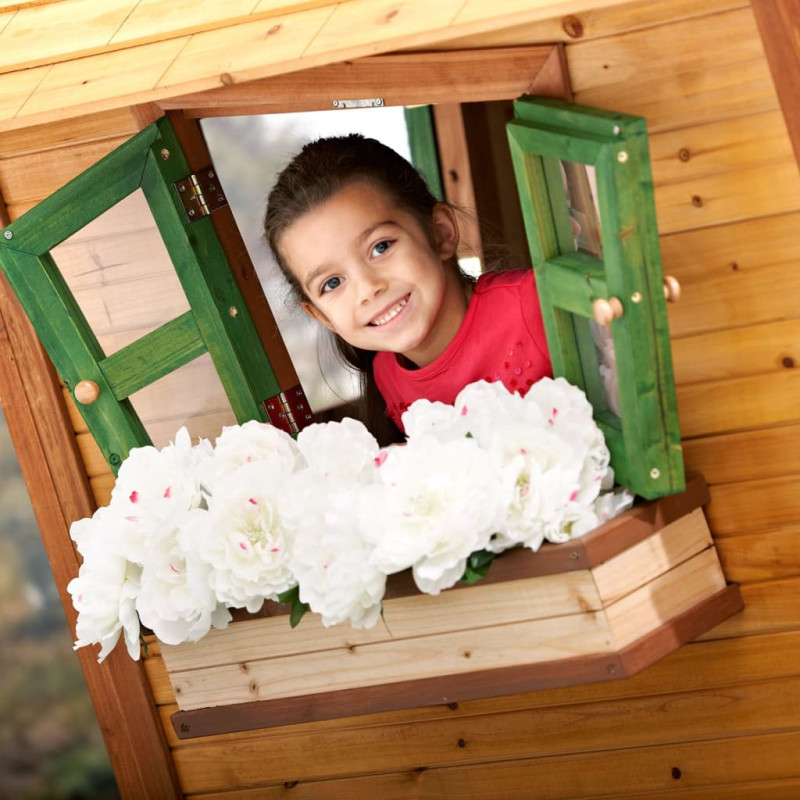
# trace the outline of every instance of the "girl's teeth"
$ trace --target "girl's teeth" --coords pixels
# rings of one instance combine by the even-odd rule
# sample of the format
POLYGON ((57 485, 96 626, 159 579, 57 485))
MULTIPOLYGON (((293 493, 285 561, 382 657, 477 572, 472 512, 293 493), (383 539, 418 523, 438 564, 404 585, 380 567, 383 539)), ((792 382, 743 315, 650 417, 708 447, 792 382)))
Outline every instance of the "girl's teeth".
POLYGON ((397 316, 406 304, 408 300, 403 299, 386 314, 373 320, 370 324, 374 326, 379 326, 385 324, 397 316))

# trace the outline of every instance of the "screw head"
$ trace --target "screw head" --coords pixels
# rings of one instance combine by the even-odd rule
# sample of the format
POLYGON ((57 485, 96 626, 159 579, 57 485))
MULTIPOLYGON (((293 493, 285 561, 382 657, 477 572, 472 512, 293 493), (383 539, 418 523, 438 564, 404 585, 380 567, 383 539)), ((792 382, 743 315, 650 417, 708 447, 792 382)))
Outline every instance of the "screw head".
POLYGON ((642 301, 642 295, 640 292, 636 291, 631 296, 631 302, 638 304, 642 301))
POLYGON ((332 105, 334 108, 338 108, 339 106, 339 102, 338 100, 334 100, 332 101, 332 105))
POLYGON ((163 148, 160 152, 161 158, 166 161, 170 158, 170 152, 167 148, 163 148))
POLYGON ((659 469, 654 467, 650 472, 650 477, 654 480, 658 479, 659 478, 661 473, 659 469))
POLYGON ((627 151, 620 151, 617 155, 617 159, 619 163, 626 163, 628 160, 628 155, 627 151))
POLYGON ((234 306, 230 306, 228 310, 229 315, 234 318, 239 315, 238 314, 238 309, 234 306))
POLYGON ((621 132, 621 127, 617 125, 616 124, 613 128, 613 131, 614 135, 619 135, 621 132))
POLYGON ((378 106, 382 106, 383 104, 383 99, 381 98, 376 98, 375 105, 378 106))
POLYGON ((119 455, 115 453, 110 453, 108 459, 110 464, 116 466, 121 463, 121 459, 119 455))
POLYGON ((3 235, 5 239, 10 240, 13 238, 13 233, 10 231, 4 231, 3 235))

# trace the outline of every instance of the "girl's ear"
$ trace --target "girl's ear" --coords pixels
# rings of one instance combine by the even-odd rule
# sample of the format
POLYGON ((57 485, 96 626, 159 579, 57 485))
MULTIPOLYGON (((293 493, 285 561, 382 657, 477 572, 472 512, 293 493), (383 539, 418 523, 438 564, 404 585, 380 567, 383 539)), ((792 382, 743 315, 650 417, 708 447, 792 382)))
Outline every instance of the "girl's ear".
POLYGON ((460 238, 459 230, 454 211, 450 206, 444 203, 438 203, 433 207, 432 218, 436 248, 442 260, 448 260, 456 254, 460 238))
POLYGON ((333 326, 323 312, 320 310, 309 301, 300 301, 300 307, 308 316, 322 324, 330 330, 335 332, 333 326))

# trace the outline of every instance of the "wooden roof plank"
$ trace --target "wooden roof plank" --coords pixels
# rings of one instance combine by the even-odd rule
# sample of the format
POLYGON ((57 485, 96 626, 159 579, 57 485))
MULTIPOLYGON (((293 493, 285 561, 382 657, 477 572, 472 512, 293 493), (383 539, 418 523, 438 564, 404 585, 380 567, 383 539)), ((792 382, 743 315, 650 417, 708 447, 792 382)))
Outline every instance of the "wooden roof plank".
MULTIPOLYGON (((528 22, 562 11, 565 3, 542 0, 532 5, 490 3, 484 0, 470 7, 473 18, 463 23, 455 20, 464 0, 449 0, 434 7, 421 0, 409 0, 399 7, 403 12, 392 15, 386 0, 379 0, 391 24, 379 24, 375 0, 350 0, 335 6, 332 14, 328 6, 293 12, 284 24, 306 28, 301 35, 309 34, 307 44, 298 57, 292 48, 276 47, 277 37, 272 47, 265 46, 263 38, 252 40, 255 30, 262 37, 281 23, 260 20, 192 34, 189 40, 184 37, 147 44, 132 45, 121 50, 117 42, 102 52, 57 64, 41 87, 36 89, 21 108, 12 104, 0 115, 0 131, 64 119, 80 114, 154 101, 172 95, 200 91, 221 85, 221 75, 229 75, 234 83, 396 49, 434 44, 446 39, 528 22), (226 54, 232 68, 221 72, 219 60, 202 61, 198 52, 219 51, 226 42, 230 48, 226 54), (331 15, 322 28, 316 27, 320 13, 331 15), (161 47, 171 56, 155 58, 161 47), (363 25, 365 15, 376 22, 371 26, 363 25), (367 29, 376 35, 368 42, 367 29), (249 43, 239 53, 239 42, 249 43), (521 9, 508 14, 509 8, 521 9)), ((575 0, 569 5, 578 11, 599 6, 621 4, 623 0, 575 0)), ((0 75, 0 93, 11 93, 15 72, 0 75)))
POLYGON ((50 63, 55 55, 67 54, 71 57, 105 47, 136 6, 139 0, 104 0, 101 6, 96 0, 72 0, 66 2, 35 6, 18 11, 0 35, 0 70, 16 69, 20 65, 33 65, 50 63))
POLYGON ((51 68, 49 65, 0 76, 0 118, 14 118, 51 68))
POLYGON ((289 15, 264 19, 193 35, 185 48, 168 68, 156 86, 163 88, 181 85, 190 85, 202 77, 204 85, 213 81, 214 86, 249 80, 262 76, 265 64, 278 65, 299 61, 321 28, 332 14, 331 7, 321 7, 289 15))

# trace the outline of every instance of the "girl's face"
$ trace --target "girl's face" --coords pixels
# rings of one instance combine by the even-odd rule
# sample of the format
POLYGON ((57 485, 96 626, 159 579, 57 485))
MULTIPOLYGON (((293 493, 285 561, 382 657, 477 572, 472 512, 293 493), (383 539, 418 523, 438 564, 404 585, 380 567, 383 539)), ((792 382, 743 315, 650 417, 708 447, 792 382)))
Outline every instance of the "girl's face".
POLYGON ((467 302, 461 280, 449 264, 458 246, 458 229, 451 208, 440 204, 433 209, 433 245, 415 216, 397 206, 383 191, 368 181, 355 181, 295 221, 279 238, 280 252, 308 298, 302 308, 352 345, 369 351, 388 351, 402 354, 418 366, 425 366, 441 354, 457 332, 465 314, 467 302))

